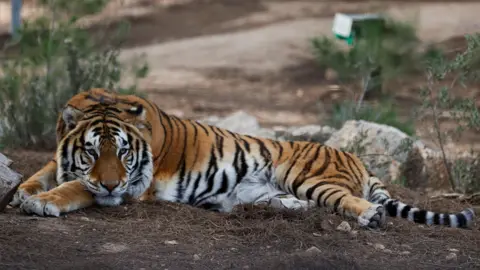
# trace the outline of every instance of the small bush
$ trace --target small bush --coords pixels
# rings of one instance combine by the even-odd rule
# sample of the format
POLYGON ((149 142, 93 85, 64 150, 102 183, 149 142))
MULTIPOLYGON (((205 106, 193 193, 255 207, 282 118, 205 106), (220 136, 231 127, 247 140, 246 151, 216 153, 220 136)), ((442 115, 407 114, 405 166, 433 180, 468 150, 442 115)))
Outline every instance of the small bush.
POLYGON ((382 84, 395 79, 403 75, 413 74, 422 70, 425 54, 419 51, 420 42, 416 35, 415 28, 406 23, 386 19, 385 24, 380 28, 367 25, 365 29, 359 29, 363 36, 355 40, 353 46, 347 49, 341 48, 334 39, 323 37, 312 39, 313 52, 319 65, 325 68, 333 69, 338 76, 340 83, 349 83, 360 81, 361 87, 357 100, 345 101, 334 105, 331 123, 336 127, 342 126, 345 121, 353 119, 371 121, 396 127, 410 135, 414 135, 414 126, 412 121, 403 122, 399 120, 392 102, 383 102, 377 106, 367 105, 363 101, 371 95, 381 99, 390 99, 391 93, 387 90, 382 89, 382 84))
POLYGON ((364 120, 394 127, 411 136, 415 134, 414 124, 412 120, 404 121, 406 122, 400 121, 394 106, 391 102, 381 102, 380 104, 376 105, 363 104, 360 108, 357 108, 357 104, 355 102, 347 100, 340 103, 334 104, 331 118, 330 119, 330 125, 336 128, 340 128, 347 120, 364 120))
POLYGON ((100 11, 107 1, 103 0, 76 1, 56 0, 44 0, 51 14, 24 24, 15 38, 12 42, 19 50, 19 56, 5 61, 0 64, 0 129, 2 133, 0 139, 0 145, 29 148, 40 146, 47 149, 55 148, 55 125, 59 111, 70 97, 79 92, 94 87, 103 87, 127 93, 134 93, 136 89, 136 79, 131 86, 124 88, 120 87, 120 81, 125 72, 132 72, 135 79, 146 76, 148 69, 146 65, 142 64, 131 67, 122 66, 118 59, 119 51, 118 46, 129 26, 123 23, 116 34, 110 37, 111 45, 97 44, 86 29, 80 28, 77 23, 77 18, 71 14, 89 14, 100 11), (67 19, 57 19, 63 17, 67 19))
POLYGON ((418 52, 420 42, 416 35, 415 28, 409 24, 386 19, 384 26, 379 29, 367 25, 364 29, 356 30, 362 33, 361 38, 356 39, 351 47, 347 49, 341 48, 335 40, 327 37, 319 37, 312 40, 313 52, 319 65, 325 68, 332 68, 338 75, 339 80, 344 83, 348 83, 356 81, 362 81, 362 94, 358 102, 361 103, 364 95, 368 94, 371 90, 381 88, 379 84, 402 75, 420 71, 423 57, 422 53, 418 52))
POLYGON ((471 192, 480 190, 480 182, 478 178, 478 153, 471 153, 474 158, 467 160, 458 160, 451 162, 447 157, 444 146, 448 135, 453 137, 468 129, 476 131, 480 131, 480 113, 474 101, 470 98, 466 98, 455 96, 455 88, 459 86, 466 86, 471 83, 477 83, 480 79, 480 34, 466 35, 467 46, 466 50, 457 54, 452 59, 441 53, 433 54, 428 57, 425 62, 426 68, 424 72, 427 80, 427 84, 422 90, 420 94, 422 98, 422 104, 418 111, 419 114, 427 114, 432 116, 433 120, 433 135, 442 153, 443 162, 448 174, 449 179, 452 189, 461 192, 471 192), (440 117, 443 113, 447 113, 456 122, 457 128, 452 134, 448 132, 441 127, 440 117))

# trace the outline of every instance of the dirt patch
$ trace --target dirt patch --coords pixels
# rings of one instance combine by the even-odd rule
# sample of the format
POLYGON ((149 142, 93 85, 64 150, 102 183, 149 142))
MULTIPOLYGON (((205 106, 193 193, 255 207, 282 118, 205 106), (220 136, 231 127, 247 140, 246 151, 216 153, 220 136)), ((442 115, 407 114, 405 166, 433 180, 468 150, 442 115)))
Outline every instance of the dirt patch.
MULTIPOLYGON (((74 212, 59 218, 42 218, 23 215, 16 209, 9 209, 0 215, 0 267, 7 269, 49 268, 66 269, 84 269, 88 268, 117 269, 275 269, 378 269, 378 265, 392 269, 403 269, 407 268, 424 269, 452 268, 473 269, 480 267, 479 253, 480 233, 478 224, 471 230, 464 230, 436 227, 419 226, 403 220, 390 218, 387 228, 381 231, 360 230, 354 221, 348 220, 356 234, 334 230, 343 219, 322 209, 314 211, 276 211, 268 208, 247 206, 239 207, 231 214, 220 214, 173 203, 160 202, 155 203, 131 203, 117 207, 105 208, 95 207, 74 212), (456 254, 456 260, 446 259, 451 252, 456 254), (312 247, 318 247, 316 252, 306 251, 312 247)), ((394 185, 389 185, 392 194, 409 203, 435 210, 457 211, 467 206, 451 200, 428 200, 425 196, 394 185)), ((16 150, 6 152, 14 162, 13 167, 28 177, 51 158, 51 153, 35 153, 16 150)))
MULTIPOLYGON (((355 222, 348 220, 357 234, 339 232, 334 229, 344 219, 321 210, 305 212, 278 212, 260 207, 239 207, 233 214, 217 214, 183 205, 161 202, 153 204, 133 203, 113 208, 93 208, 72 213, 60 218, 46 218, 28 217, 11 208, 0 216, 0 267, 7 269, 55 268, 62 269, 85 269, 97 267, 103 269, 322 269, 378 269, 378 265, 391 269, 455 269, 480 269, 480 237, 478 221, 474 230, 458 230, 445 228, 419 226, 402 220, 390 218, 391 223, 382 231, 359 230, 355 222), (318 252, 305 252, 312 246, 319 248, 318 252)), ((245 110, 257 117, 262 125, 297 125, 325 122, 332 103, 355 95, 350 90, 331 87, 335 82, 324 79, 322 71, 309 59, 298 60, 298 54, 288 54, 300 48, 288 43, 293 39, 287 36, 287 46, 272 43, 253 46, 258 51, 249 55, 253 50, 244 50, 253 40, 248 38, 238 39, 238 48, 220 42, 217 49, 231 48, 237 50, 222 59, 227 63, 248 57, 261 64, 266 54, 273 61, 286 55, 295 60, 293 64, 262 73, 252 72, 239 65, 205 65, 219 59, 215 47, 201 57, 206 61, 198 64, 194 57, 188 61, 180 50, 172 54, 160 54, 150 59, 160 68, 153 70, 155 76, 144 81, 142 87, 161 108, 171 113, 190 118, 227 114, 237 110, 245 110), (277 49, 277 55, 268 54, 267 48, 277 49), (175 64, 182 60, 182 66, 175 64)), ((372 6, 364 1, 273 1, 261 0, 223 1, 215 0, 169 8, 159 8, 149 15, 127 17, 133 25, 125 47, 143 46, 141 50, 160 42, 177 48, 173 42, 207 35, 248 31, 253 32, 262 26, 277 30, 255 35, 260 41, 286 34, 271 24, 305 21, 317 22, 323 18, 329 23, 334 12, 371 10, 372 6)), ((457 211, 467 206, 452 200, 440 199, 430 200, 427 195, 391 185, 392 194, 406 202, 429 209, 457 211)), ((52 157, 52 153, 11 150, 5 153, 15 161, 12 167, 27 178, 34 173, 52 157)), ((417 102, 418 88, 403 84, 398 87, 397 101, 406 110, 417 102)), ((329 24, 307 26, 289 29, 304 33, 330 33, 329 24)), ((94 34, 105 30, 104 26, 91 29, 94 34)), ((448 46, 457 46, 459 41, 452 38, 448 46)), ((469 89, 468 95, 475 95, 477 90, 469 89)), ((392 5, 386 1, 381 1, 382 5, 392 5)), ((469 140, 478 140, 478 136, 472 136, 469 140)))

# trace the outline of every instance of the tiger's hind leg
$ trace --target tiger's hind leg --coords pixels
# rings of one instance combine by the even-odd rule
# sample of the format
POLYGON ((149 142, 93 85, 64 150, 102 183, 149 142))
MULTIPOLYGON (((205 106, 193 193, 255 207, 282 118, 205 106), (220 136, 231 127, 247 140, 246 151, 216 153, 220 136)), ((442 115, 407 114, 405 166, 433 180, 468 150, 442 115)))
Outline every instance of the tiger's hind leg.
POLYGON ((334 212, 351 217, 356 218, 360 226, 374 228, 382 227, 385 225, 386 215, 384 208, 381 204, 377 204, 370 202, 367 200, 353 195, 353 184, 345 182, 345 179, 340 178, 338 179, 332 178, 324 179, 317 177, 314 177, 303 180, 301 185, 295 187, 297 189, 292 191, 300 198, 306 200, 313 200, 317 206, 332 208, 334 212))

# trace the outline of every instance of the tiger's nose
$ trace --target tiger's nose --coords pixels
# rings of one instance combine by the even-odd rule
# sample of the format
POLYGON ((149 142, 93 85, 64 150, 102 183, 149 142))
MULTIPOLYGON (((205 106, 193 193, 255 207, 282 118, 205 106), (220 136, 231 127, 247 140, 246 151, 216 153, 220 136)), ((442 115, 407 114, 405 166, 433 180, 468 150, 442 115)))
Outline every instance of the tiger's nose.
POLYGON ((111 193, 119 184, 118 182, 111 182, 107 183, 101 183, 101 186, 111 193))

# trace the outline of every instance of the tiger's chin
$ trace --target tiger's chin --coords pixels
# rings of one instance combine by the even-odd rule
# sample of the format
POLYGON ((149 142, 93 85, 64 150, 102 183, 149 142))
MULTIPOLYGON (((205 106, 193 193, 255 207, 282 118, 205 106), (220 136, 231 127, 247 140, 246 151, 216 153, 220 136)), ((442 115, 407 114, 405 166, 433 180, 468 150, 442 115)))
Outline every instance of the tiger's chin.
POLYGON ((121 204, 122 204, 123 200, 124 200, 122 196, 116 196, 108 195, 106 196, 95 196, 96 203, 101 206, 117 206, 121 204))

